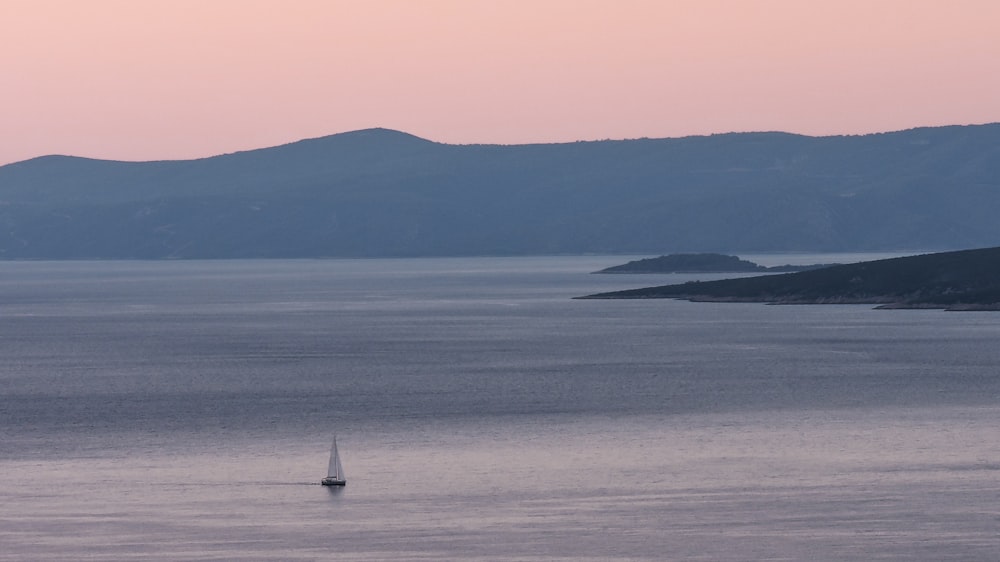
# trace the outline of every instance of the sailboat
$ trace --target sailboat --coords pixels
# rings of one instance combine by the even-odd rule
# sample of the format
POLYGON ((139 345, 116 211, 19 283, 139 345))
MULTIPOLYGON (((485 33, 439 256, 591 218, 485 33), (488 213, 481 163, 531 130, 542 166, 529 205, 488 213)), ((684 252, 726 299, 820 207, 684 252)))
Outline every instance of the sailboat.
POLYGON ((323 486, 342 486, 346 485, 346 481, 337 448, 336 437, 334 437, 330 453, 328 469, 328 475, 320 481, 323 486))

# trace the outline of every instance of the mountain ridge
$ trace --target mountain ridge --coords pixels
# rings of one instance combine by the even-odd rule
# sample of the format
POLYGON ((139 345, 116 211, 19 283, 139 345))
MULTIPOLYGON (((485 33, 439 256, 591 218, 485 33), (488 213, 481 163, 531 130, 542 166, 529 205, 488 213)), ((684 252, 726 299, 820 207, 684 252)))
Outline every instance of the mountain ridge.
POLYGON ((0 166, 0 259, 124 259, 268 257, 354 257, 619 253, 929 250, 987 246, 1000 242, 1000 225, 992 218, 1000 203, 1000 124, 917 128, 869 135, 818 137, 775 132, 517 145, 439 143, 391 129, 366 129, 191 160, 128 162, 53 155, 0 166))

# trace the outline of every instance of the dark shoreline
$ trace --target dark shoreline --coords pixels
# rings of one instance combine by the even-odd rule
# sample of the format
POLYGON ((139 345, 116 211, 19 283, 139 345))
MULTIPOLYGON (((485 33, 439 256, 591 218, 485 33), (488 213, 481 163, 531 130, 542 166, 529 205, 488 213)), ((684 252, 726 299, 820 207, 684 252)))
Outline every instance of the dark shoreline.
POLYGON ((919 255, 834 266, 801 272, 687 283, 595 294, 576 298, 587 299, 633 299, 666 298, 699 302, 737 302, 779 304, 868 304, 880 309, 939 309, 951 311, 1000 311, 1000 247, 919 255))

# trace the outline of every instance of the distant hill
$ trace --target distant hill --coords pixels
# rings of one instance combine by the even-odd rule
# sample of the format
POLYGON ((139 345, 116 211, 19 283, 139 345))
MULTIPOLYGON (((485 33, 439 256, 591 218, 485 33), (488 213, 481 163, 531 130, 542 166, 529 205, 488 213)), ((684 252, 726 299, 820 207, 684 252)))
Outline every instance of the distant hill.
POLYGON ((1000 243, 1000 124, 930 128, 861 136, 809 137, 780 133, 744 133, 681 138, 524 145, 447 145, 380 128, 302 141, 282 146, 186 161, 114 162, 63 156, 47 156, 0 167, 0 259, 230 258, 497 255, 606 253, 657 254, 665 252, 889 251, 990 246, 1000 243))
POLYGON ((884 308, 940 308, 952 310, 1000 310, 1000 248, 991 248, 929 254, 834 266, 802 272, 671 285, 597 294, 581 298, 627 299, 650 298, 672 298, 696 301, 727 302, 760 302, 784 304, 877 304, 884 308))
POLYGON ((798 265, 786 265, 767 267, 735 256, 712 253, 699 253, 695 254, 674 254, 631 261, 624 264, 610 267, 594 272, 600 274, 654 274, 677 273, 712 273, 767 272, 773 273, 799 271, 827 267, 832 264, 798 265))

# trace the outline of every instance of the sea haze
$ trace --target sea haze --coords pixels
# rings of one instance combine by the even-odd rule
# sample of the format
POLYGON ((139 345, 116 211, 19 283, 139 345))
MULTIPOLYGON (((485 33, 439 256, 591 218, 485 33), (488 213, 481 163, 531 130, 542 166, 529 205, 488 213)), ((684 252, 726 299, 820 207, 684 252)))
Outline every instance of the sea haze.
MULTIPOLYGON (((648 301, 580 301, 571 296, 719 276, 683 275, 606 276, 588 273, 630 260, 632 256, 592 257, 133 262, 0 262, 0 560, 208 559, 275 560, 579 559, 658 560, 669 559, 994 560, 1000 547, 996 533, 1000 492, 999 413, 1000 316, 996 314, 874 310, 866 306, 781 306, 648 301), (319 487, 335 432, 349 483, 342 491, 319 487)), ((761 264, 845 262, 845 256, 750 256, 761 264)))

